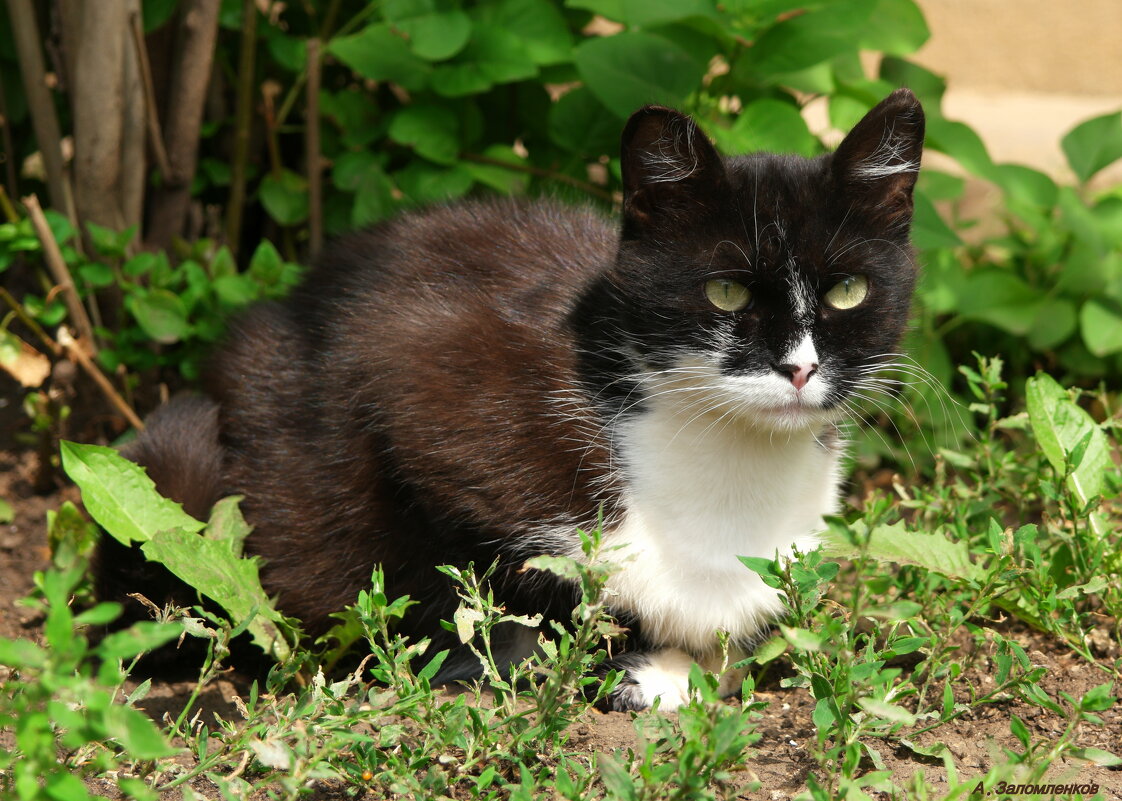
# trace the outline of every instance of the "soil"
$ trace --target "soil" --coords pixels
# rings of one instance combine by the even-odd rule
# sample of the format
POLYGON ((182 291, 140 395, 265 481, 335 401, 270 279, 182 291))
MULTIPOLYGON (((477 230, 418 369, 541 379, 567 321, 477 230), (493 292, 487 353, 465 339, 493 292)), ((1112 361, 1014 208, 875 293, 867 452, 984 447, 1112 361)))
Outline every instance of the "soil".
MULTIPOLYGON (((32 589, 32 573, 48 566, 45 515, 65 500, 79 500, 74 487, 60 487, 47 494, 36 494, 32 489, 36 466, 33 452, 0 452, 0 497, 13 505, 14 521, 0 526, 0 637, 40 639, 41 618, 16 602, 32 589)), ((814 727, 810 717, 815 704, 807 691, 780 686, 781 669, 761 678, 757 699, 768 703, 758 729, 762 735, 744 772, 734 777, 733 797, 765 801, 781 801, 806 790, 806 778, 813 768, 814 727)), ((1055 738, 1063 731, 1064 722, 1041 709, 1012 699, 983 707, 914 740, 921 748, 944 742, 953 755, 960 782, 981 779, 995 763, 1006 761, 1002 749, 1022 750, 1010 731, 1010 715, 1016 714, 1036 737, 1055 738)), ((1004 636, 1018 640, 1035 664, 1048 668, 1040 686, 1053 698, 1064 692, 1077 699, 1093 687, 1108 681, 1109 675, 1083 661, 1061 643, 1009 620, 994 625, 1004 636)), ((578 751, 609 752, 640 748, 640 739, 630 714, 592 712, 572 729, 570 745, 578 751)), ((921 771, 933 797, 941 797, 949 788, 942 761, 918 755, 902 746, 894 750, 882 742, 877 747, 896 784, 904 784, 921 771)), ((1060 759, 1053 766, 1048 782, 1097 784, 1104 799, 1122 799, 1122 772, 1074 759, 1060 759)), ((208 718, 217 713, 227 720, 238 720, 233 698, 247 693, 247 677, 232 674, 211 684, 201 697, 201 716, 208 718)), ((1105 726, 1080 725, 1076 744, 1122 754, 1122 704, 1102 714, 1105 726)), ((141 705, 156 721, 178 713, 194 687, 189 681, 157 682, 141 705)), ((971 692, 992 687, 992 663, 983 647, 956 685, 957 701, 967 701, 971 692)), ((1102 636, 1094 642, 1100 656, 1108 662, 1120 658, 1118 643, 1102 636)), ((322 786, 313 797, 325 799, 347 797, 340 786, 322 786)), ((200 778, 193 787, 206 798, 219 798, 216 788, 200 778)), ((106 782, 94 782, 90 789, 114 798, 116 791, 106 782)))

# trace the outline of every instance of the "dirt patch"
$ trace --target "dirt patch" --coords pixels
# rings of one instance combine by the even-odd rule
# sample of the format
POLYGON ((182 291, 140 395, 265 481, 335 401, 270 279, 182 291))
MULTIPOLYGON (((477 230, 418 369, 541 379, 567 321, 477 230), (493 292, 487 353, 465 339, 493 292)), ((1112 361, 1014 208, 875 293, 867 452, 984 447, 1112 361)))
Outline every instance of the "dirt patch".
MULTIPOLYGON (((45 496, 32 492, 34 456, 0 451, 0 496, 14 505, 14 522, 0 526, 0 636, 38 639, 39 615, 15 603, 32 589, 32 573, 48 566, 45 514, 65 500, 78 500, 74 488, 63 488, 45 496)), ((779 801, 805 791, 807 775, 816 769, 815 753, 814 700, 807 691, 781 687, 782 669, 764 678, 756 697, 767 704, 757 730, 762 735, 745 770, 735 776, 740 798, 779 801)), ((1010 699, 978 708, 932 732, 914 737, 914 744, 924 748, 943 742, 953 755, 960 781, 980 779, 996 764, 1009 762, 1008 751, 1022 750, 1010 730, 1011 715, 1016 714, 1035 736, 1056 740, 1062 733, 1066 722, 1042 709, 1010 699)), ((1111 676, 1078 658, 1063 644, 1010 620, 998 627, 1003 636, 1018 641, 1033 663, 1048 668, 1040 685, 1053 699, 1063 692, 1076 699, 1111 676)), ((571 730, 571 749, 588 753, 641 752, 643 741, 632 714, 591 712, 571 730)), ((919 756, 907 748, 873 743, 896 784, 905 784, 921 770, 923 782, 937 794, 950 788, 942 760, 919 756)), ((1074 759, 1058 759, 1047 780, 1098 784, 1105 799, 1122 799, 1122 772, 1074 759)), ((199 699, 198 718, 212 724, 216 715, 228 721, 240 719, 233 698, 247 694, 249 678, 233 673, 209 685, 199 699)), ((177 716, 194 688, 192 681, 156 682, 140 706, 157 720, 177 716)), ((1105 726, 1079 725, 1077 745, 1122 754, 1122 707, 1101 713, 1105 726)), ((956 700, 966 702, 992 689, 996 668, 983 644, 956 685, 956 700)), ((1109 661, 1119 658, 1118 644, 1105 635, 1092 643, 1099 655, 1109 661)), ((314 797, 326 799, 345 796, 344 789, 334 784, 322 786, 314 797)), ((218 797, 208 781, 200 778, 192 786, 207 797, 218 797)), ((108 782, 90 789, 116 798, 108 782)))

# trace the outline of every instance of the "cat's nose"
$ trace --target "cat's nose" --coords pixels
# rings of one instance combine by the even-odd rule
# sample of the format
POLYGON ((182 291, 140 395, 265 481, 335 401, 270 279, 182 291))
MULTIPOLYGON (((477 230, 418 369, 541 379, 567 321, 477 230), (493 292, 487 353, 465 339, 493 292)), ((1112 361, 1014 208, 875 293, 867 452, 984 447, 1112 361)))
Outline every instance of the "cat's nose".
POLYGON ((782 364, 772 365, 776 371, 786 376, 791 382, 796 390, 801 390, 807 383, 812 376, 817 372, 819 365, 816 363, 808 363, 798 364, 784 363, 782 364))

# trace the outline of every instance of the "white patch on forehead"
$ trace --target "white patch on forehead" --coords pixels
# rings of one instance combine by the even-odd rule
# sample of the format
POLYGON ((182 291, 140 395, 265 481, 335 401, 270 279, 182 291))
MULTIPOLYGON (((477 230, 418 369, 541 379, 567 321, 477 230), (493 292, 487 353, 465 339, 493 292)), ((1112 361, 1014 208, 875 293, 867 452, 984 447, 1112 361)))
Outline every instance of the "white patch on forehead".
POLYGON ((796 346, 783 357, 782 363, 799 365, 810 364, 818 364, 819 360, 815 347, 813 343, 811 334, 807 332, 796 346))
POLYGON ((808 286, 796 277, 793 277, 790 283, 792 304, 795 317, 801 320, 807 319, 812 312, 814 304, 813 294, 808 286))

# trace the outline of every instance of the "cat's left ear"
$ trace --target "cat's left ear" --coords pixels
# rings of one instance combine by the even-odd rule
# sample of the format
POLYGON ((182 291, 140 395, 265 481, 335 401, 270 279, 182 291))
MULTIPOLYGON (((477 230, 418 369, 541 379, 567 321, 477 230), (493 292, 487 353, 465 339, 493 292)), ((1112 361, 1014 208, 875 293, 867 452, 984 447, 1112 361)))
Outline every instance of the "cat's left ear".
POLYGON ((660 226, 688 220, 706 209, 726 182, 723 162, 711 143, 690 117, 674 110, 658 106, 647 106, 634 113, 630 118, 622 134, 621 165, 624 191, 623 212, 625 227, 647 225, 657 220, 660 226))
POLYGON ((910 90, 902 88, 896 90, 869 112, 845 138, 833 156, 833 173, 848 196, 891 224, 907 224, 911 218, 913 206, 912 196, 919 170, 924 138, 925 118, 920 102, 910 90))

